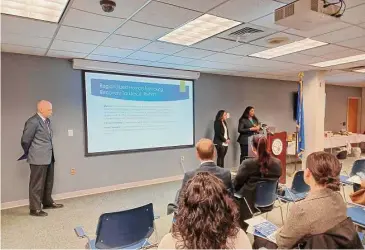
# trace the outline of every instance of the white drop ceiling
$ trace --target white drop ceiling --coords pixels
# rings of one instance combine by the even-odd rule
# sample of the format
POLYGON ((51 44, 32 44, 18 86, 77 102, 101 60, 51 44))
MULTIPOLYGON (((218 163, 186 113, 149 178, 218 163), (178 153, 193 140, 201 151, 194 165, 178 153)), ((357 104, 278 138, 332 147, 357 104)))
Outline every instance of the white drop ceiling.
MULTIPOLYGON (((274 24, 274 10, 294 0, 116 0, 117 6, 112 14, 103 12, 99 4, 99 0, 71 0, 59 24, 1 14, 1 51, 42 56, 65 58, 82 58, 95 60, 197 71, 218 74, 296 81, 299 71, 319 70, 309 64, 365 53, 365 0, 346 0, 347 10, 341 19, 336 23, 307 31, 299 31, 274 24), (161 36, 206 13, 245 23, 244 24, 188 47, 157 41, 161 36), (267 39, 285 38, 287 43, 308 38, 329 43, 328 45, 274 58, 269 60, 249 57, 248 55, 277 46, 269 44, 267 39), (230 38, 229 33, 246 26, 263 32, 242 36, 238 40, 230 38)), ((327 68, 326 80, 328 83, 355 86, 365 86, 365 73, 347 72, 348 67, 365 66, 365 61, 361 61, 327 68)))

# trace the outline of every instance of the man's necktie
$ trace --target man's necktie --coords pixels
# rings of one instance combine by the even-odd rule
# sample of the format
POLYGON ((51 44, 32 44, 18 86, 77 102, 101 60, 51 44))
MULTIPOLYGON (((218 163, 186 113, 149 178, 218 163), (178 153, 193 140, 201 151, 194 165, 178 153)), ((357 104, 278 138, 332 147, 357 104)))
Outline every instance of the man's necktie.
POLYGON ((50 127, 50 120, 51 119, 47 118, 46 117, 45 122, 47 126, 48 132, 50 133, 51 132, 50 127))

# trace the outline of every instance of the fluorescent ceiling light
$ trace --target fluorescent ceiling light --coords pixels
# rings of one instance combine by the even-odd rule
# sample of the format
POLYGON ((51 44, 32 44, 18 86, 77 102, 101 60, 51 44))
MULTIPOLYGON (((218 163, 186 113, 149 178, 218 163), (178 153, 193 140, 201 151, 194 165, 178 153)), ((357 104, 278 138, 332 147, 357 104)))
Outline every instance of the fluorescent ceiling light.
POLYGON ((365 68, 361 68, 363 69, 352 70, 355 72, 361 73, 365 73, 365 68))
POLYGON ((18 16, 35 19, 57 23, 60 19, 65 8, 69 0, 1 0, 1 13, 18 16))
POLYGON ((354 56, 346 57, 338 59, 321 62, 319 63, 311 64, 312 66, 321 67, 327 67, 342 64, 348 63, 365 60, 365 54, 360 54, 354 56))
POLYGON ((196 43, 217 34, 236 26, 242 23, 231 20, 207 14, 205 14, 191 21, 160 38, 157 40, 188 46, 196 43))
POLYGON ((299 41, 297 41, 284 45, 270 49, 256 53, 250 55, 250 56, 255 57, 261 58, 268 59, 285 55, 313 48, 318 47, 329 44, 327 43, 318 41, 307 38, 299 41))

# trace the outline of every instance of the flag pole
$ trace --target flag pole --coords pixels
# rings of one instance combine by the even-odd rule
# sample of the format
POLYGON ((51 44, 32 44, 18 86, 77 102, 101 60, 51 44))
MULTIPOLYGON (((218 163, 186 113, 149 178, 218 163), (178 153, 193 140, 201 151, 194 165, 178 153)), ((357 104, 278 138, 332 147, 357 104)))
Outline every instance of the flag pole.
MULTIPOLYGON (((296 140, 295 147, 295 168, 293 174, 297 171, 297 162, 299 158, 298 152, 299 144, 299 133, 300 127, 299 129, 298 121, 296 121, 296 125, 295 140, 296 140)), ((298 74, 299 80, 299 85, 302 86, 303 84, 303 80, 304 74, 305 73, 301 72, 298 74)), ((298 95, 300 94, 298 91, 298 95)), ((300 98, 299 95, 298 98, 300 98)), ((302 103, 298 104, 301 105, 301 104, 302 103)))

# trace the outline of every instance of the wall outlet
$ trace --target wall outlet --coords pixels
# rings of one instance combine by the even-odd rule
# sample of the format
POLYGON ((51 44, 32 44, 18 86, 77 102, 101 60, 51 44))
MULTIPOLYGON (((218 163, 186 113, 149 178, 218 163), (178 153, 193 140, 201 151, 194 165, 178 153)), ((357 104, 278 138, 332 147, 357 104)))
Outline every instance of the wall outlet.
POLYGON ((75 168, 71 168, 70 173, 71 175, 75 175, 76 173, 76 169, 75 168))

